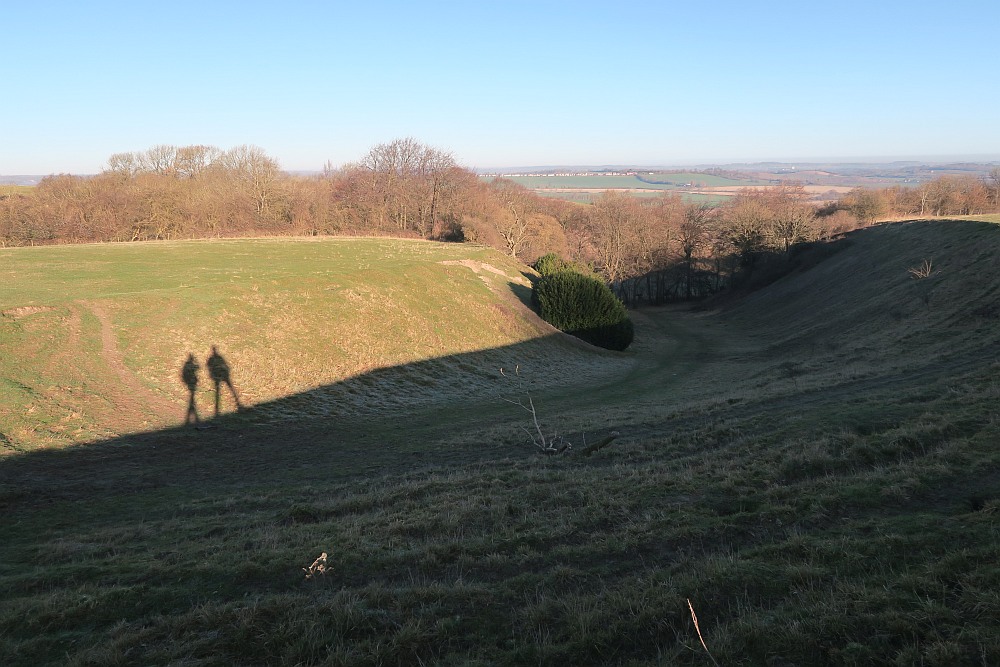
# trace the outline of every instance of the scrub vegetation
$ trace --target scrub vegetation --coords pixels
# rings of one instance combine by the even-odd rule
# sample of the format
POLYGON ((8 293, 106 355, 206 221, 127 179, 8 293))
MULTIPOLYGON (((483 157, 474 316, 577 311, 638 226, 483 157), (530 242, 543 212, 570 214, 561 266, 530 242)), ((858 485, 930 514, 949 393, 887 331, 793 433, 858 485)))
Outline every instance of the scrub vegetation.
POLYGON ((987 665, 1000 663, 1000 569, 1000 472, 998 398, 1000 232, 994 223, 938 220, 873 226, 796 251, 795 261, 759 289, 712 302, 632 310, 636 342, 623 354, 595 349, 546 327, 526 306, 529 269, 492 250, 415 241, 286 239, 7 249, 0 252, 4 458, 0 459, 0 660, 3 664, 658 665, 987 665), (202 361, 211 344, 226 355, 247 407, 182 427, 187 395, 179 370, 190 350, 202 361), (514 403, 528 393, 546 432, 558 431, 574 448, 545 457, 523 432, 531 419, 514 403), (174 424, 156 428, 141 421, 165 402, 174 424), (615 433, 617 440, 588 457, 581 450, 615 433), (507 383, 499 368, 516 369, 523 386, 507 383))

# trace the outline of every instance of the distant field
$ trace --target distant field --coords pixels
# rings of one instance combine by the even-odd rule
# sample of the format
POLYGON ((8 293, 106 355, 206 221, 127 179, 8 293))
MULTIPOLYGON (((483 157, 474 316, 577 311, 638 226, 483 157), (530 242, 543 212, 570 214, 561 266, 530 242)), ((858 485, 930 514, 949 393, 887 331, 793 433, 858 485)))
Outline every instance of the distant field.
POLYGON ((637 180, 647 183, 658 182, 668 184, 675 187, 692 187, 696 188, 715 187, 748 187, 769 185, 772 181, 752 179, 736 179, 700 172, 656 172, 652 173, 642 172, 636 175, 637 180))
POLYGON ((645 172, 632 175, 577 175, 561 176, 533 175, 509 177, 510 179, 543 195, 589 204, 597 194, 606 190, 625 190, 637 196, 656 196, 664 192, 677 192, 689 201, 718 203, 729 198, 741 188, 769 185, 769 181, 732 179, 711 174, 692 172, 645 172))
POLYGON ((725 178, 708 174, 686 173, 644 173, 636 175, 584 175, 562 176, 516 176, 509 179, 532 189, 595 189, 599 190, 614 189, 639 189, 662 190, 697 189, 712 187, 732 187, 739 186, 748 187, 768 184, 764 181, 748 180, 744 181, 725 178))
POLYGON ((0 184, 0 196, 16 194, 30 194, 34 192, 34 186, 4 185, 0 184))
MULTIPOLYGON (((605 191, 561 190, 562 191, 542 191, 538 193, 548 197, 556 198, 583 204, 590 204, 605 191)), ((680 195, 684 201, 699 203, 717 204, 727 201, 731 195, 725 194, 706 194, 686 192, 681 192, 680 195)), ((639 198, 649 198, 661 196, 663 191, 627 191, 632 195, 639 198)))

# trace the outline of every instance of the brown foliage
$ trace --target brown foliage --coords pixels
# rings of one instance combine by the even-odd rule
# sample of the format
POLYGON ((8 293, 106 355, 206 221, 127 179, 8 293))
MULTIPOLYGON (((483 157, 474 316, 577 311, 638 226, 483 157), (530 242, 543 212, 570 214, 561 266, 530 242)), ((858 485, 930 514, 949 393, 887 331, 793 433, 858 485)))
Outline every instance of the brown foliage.
POLYGON ((800 185, 745 189, 725 204, 712 207, 689 204, 672 192, 644 200, 619 191, 606 191, 589 206, 543 197, 505 178, 486 181, 455 163, 453 156, 408 138, 377 145, 355 163, 336 168, 328 163, 321 176, 303 177, 282 173, 278 162, 258 147, 245 145, 224 151, 210 146, 156 146, 142 152, 112 154, 103 173, 92 177, 57 175, 44 178, 31 195, 15 194, 0 198, 0 246, 103 241, 126 241, 242 235, 385 235, 469 241, 493 246, 528 263, 549 251, 597 268, 626 301, 696 298, 722 288, 740 268, 751 272, 757 257, 786 254, 794 243, 831 237, 889 216, 961 215, 1000 210, 1000 167, 985 178, 946 176, 913 188, 858 189, 817 214, 800 185))
MULTIPOLYGON (((456 166, 451 156, 406 138, 375 147, 361 162, 336 170, 328 166, 322 177, 294 177, 281 172, 279 164, 259 147, 244 145, 226 151, 206 146, 175 147, 162 145, 141 152, 112 154, 103 173, 92 177, 60 175, 45 178, 32 196, 6 197, 0 206, 0 244, 9 245, 61 242, 124 241, 259 234, 325 234, 350 233, 449 238, 463 238, 463 221, 478 214, 483 222, 495 225, 502 213, 501 202, 481 203, 489 188, 473 173, 456 166)), ((529 202, 538 198, 529 192, 526 197, 531 211, 541 208, 529 202)), ((558 240, 558 232, 550 229, 547 236, 558 240)))

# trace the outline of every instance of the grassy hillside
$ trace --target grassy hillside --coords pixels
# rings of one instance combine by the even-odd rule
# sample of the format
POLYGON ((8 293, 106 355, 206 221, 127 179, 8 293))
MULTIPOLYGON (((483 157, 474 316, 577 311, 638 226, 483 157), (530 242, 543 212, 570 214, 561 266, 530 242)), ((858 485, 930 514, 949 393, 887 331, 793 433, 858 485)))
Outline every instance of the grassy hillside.
MULTIPOLYGON (((627 355, 602 354, 535 332, 497 348, 418 359, 260 403, 243 413, 224 415, 205 430, 181 427, 14 455, 0 461, 0 591, 0 660, 6 664, 261 664, 400 665, 416 664, 841 665, 1000 665, 1000 589, 998 364, 1000 228, 986 223, 940 221, 878 226, 799 254, 791 273, 771 286, 717 310, 658 309, 635 313, 636 343, 627 355), (523 371, 545 428, 560 430, 576 447, 562 458, 537 455, 523 430, 531 415, 500 398, 526 399, 522 387, 492 378, 482 393, 448 390, 453 374, 435 375, 442 366, 475 375, 486 352, 504 364, 527 357, 549 365, 523 371), (333 394, 417 393, 415 386, 435 387, 425 397, 353 417, 305 408, 333 394), (580 450, 613 430, 619 438, 591 457, 580 450), (326 574, 302 571, 326 552, 326 574), (702 648, 688 602, 712 657, 702 648)), ((505 296, 502 289, 480 293, 488 302, 505 296)), ((442 314, 440 326, 462 326, 442 314)))
MULTIPOLYGON (((493 251, 462 246, 393 240, 301 240, 248 240, 0 249, 0 403, 11 409, 0 414, 0 445, 19 450, 109 436, 181 423, 186 413, 187 391, 179 373, 189 353, 203 365, 214 344, 231 365, 234 385, 245 404, 252 405, 338 382, 378 368, 393 367, 454 354, 491 350, 543 337, 550 330, 531 318, 518 300, 531 289, 521 266, 493 251)), ((457 368, 443 362, 425 368, 426 377, 381 391, 378 386, 357 394, 340 387, 302 409, 338 416, 372 412, 396 405, 492 391, 499 367, 510 362, 503 355, 485 353, 457 368)), ((552 362, 547 352, 527 353, 510 364, 541 362, 537 374, 550 383, 592 370, 552 362)), ((196 398, 201 415, 209 414, 213 408, 213 391, 204 368, 196 398)), ((280 418, 297 418, 297 412, 283 405, 280 418)), ((236 405, 227 399, 222 409, 231 411, 236 405)))

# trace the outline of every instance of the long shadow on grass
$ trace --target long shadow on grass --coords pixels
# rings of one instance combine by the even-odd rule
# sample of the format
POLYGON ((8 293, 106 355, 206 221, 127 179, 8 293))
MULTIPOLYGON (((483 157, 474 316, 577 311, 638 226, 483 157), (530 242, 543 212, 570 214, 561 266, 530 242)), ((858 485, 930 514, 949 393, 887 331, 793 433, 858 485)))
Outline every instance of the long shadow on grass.
MULTIPOLYGON (((0 509, 56 497, 83 498, 93 493, 124 494, 174 486, 252 486, 290 481, 308 483, 351 479, 402 472, 421 466, 485 460, 509 455, 523 456, 529 444, 502 443, 497 435, 518 434, 517 425, 530 419, 498 396, 513 389, 499 375, 499 368, 519 368, 544 416, 562 430, 574 426, 560 423, 557 410, 546 410, 549 399, 574 397, 574 407, 601 407, 601 396, 592 390, 595 377, 606 382, 624 362, 621 354, 600 351, 559 334, 511 346, 454 355, 372 371, 347 380, 258 405, 202 423, 206 428, 179 427, 115 438, 103 442, 16 455, 0 460, 0 509)), ((926 257, 949 279, 958 269, 945 263, 940 249, 959 231, 980 245, 997 230, 995 224, 940 222, 889 225, 853 233, 851 237, 864 238, 887 257, 875 256, 871 265, 884 273, 869 277, 848 268, 820 281, 827 285, 857 278, 847 292, 869 295, 865 281, 894 279, 912 285, 907 269, 926 257), (907 230, 913 228, 920 243, 907 245, 907 230)), ((991 300, 982 305, 983 312, 967 314, 977 326, 992 324, 996 317, 991 300)), ((496 316, 517 323, 519 315, 498 304, 496 316)), ((935 310, 913 301, 914 321, 935 310)), ((990 339, 984 338, 981 359, 995 359, 990 339)), ((950 372, 929 359, 931 375, 950 372)), ((761 309, 759 298, 743 308, 761 309)), ((993 262, 987 250, 979 263, 993 262)), ((971 364, 976 362, 976 350, 969 350, 971 364)), ((525 300, 527 293, 514 291, 515 296, 525 300)), ((768 313, 777 306, 765 303, 768 313)), ((811 270, 808 263, 797 270, 811 270)))
POLYGON ((0 508, 9 509, 24 502, 33 505, 48 499, 83 499, 97 494, 125 495, 168 487, 256 486, 266 484, 325 482, 407 471, 419 466, 481 460, 529 450, 497 442, 492 438, 443 445, 439 442, 475 432, 497 434, 500 426, 529 419, 499 397, 523 391, 505 381, 499 369, 517 367, 539 404, 555 392, 565 393, 587 389, 589 367, 599 376, 628 362, 627 357, 582 345, 560 334, 543 337, 511 346, 453 355, 372 371, 346 380, 264 403, 198 423, 119 437, 104 441, 13 455, 0 462, 0 508))

